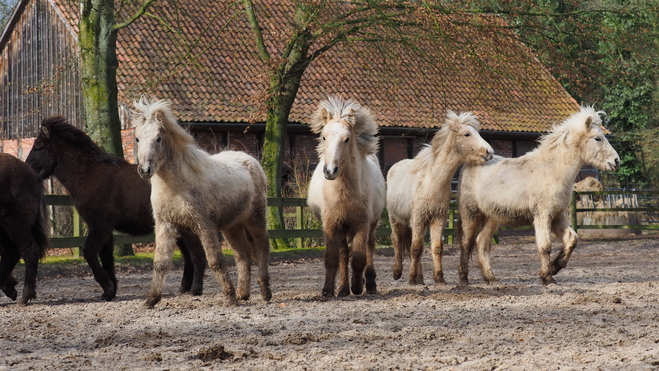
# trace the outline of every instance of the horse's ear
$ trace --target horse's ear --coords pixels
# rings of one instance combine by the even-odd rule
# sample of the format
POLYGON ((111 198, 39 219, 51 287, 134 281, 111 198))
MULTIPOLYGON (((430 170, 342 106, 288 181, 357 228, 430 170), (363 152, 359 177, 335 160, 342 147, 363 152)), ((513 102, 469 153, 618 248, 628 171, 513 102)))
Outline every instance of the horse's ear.
POLYGON ((348 113, 344 116, 344 118, 349 125, 354 126, 356 122, 356 112, 354 109, 350 109, 348 113))
POLYGON ((320 111, 320 118, 322 123, 324 124, 328 122, 331 118, 331 116, 329 112, 323 107, 320 111))
POLYGON ((586 129, 590 130, 593 125, 593 120, 591 116, 588 116, 585 122, 586 129))
POLYGON ((41 133, 45 136, 43 137, 49 138, 50 132, 46 125, 42 125, 41 128, 41 133))
POLYGON ((155 111, 153 115, 153 118, 158 121, 161 122, 163 122, 163 113, 160 111, 155 111))

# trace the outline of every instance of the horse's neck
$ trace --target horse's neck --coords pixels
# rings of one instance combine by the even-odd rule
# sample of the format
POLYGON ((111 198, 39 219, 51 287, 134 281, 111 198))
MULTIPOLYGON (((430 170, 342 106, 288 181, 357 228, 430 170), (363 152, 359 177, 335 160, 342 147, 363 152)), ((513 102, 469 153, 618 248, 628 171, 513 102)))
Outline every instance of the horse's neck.
POLYGON ((77 149, 63 152, 57 154, 57 159, 58 163, 54 170, 54 175, 58 180, 67 190, 71 196, 75 198, 86 187, 88 177, 96 176, 90 171, 95 165, 96 161, 83 151, 77 149))
POLYGON ((360 154, 357 154, 355 161, 352 161, 350 165, 343 169, 335 180, 327 182, 328 186, 326 188, 329 192, 330 188, 333 195, 341 195, 341 197, 352 197, 361 195, 362 191, 364 174, 367 164, 367 157, 360 154))
POLYGON ((452 156, 445 152, 441 152, 436 156, 431 153, 427 163, 424 176, 430 180, 436 189, 441 190, 445 189, 450 184, 457 169, 461 164, 460 160, 455 156, 452 156))
POLYGON ((553 177, 552 181, 556 181, 556 184, 562 184, 569 187, 574 181, 584 163, 579 156, 575 156, 574 150, 561 146, 550 148, 541 148, 526 155, 533 159, 536 164, 545 168, 547 173, 551 173, 553 177))

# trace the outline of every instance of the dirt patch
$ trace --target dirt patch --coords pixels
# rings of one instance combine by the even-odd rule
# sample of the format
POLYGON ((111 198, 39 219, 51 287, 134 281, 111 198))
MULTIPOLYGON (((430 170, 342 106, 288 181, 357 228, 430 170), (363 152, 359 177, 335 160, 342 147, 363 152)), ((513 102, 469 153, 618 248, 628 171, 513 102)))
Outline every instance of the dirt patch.
MULTIPOLYGON (((424 274, 427 285, 415 286, 391 279, 392 249, 377 249, 378 294, 327 300, 320 297, 324 270, 320 254, 273 260, 271 267, 273 298, 269 304, 261 301, 254 281, 251 300, 234 308, 228 307, 212 274, 207 275, 204 296, 175 296, 182 271, 178 265, 169 273, 162 302, 153 310, 142 309, 151 278, 148 267, 120 266, 118 299, 109 303, 98 301, 101 291, 85 265, 40 268, 37 300, 25 308, 18 307, 6 297, 0 298, 0 366, 13 370, 77 370, 100 369, 125 370, 431 370, 493 370, 563 369, 644 370, 659 369, 659 241, 651 238, 587 241, 580 243, 567 267, 555 277, 559 284, 543 287, 537 275, 539 264, 532 237, 502 237, 502 244, 494 248, 492 266, 500 283, 485 286, 473 261, 470 270, 471 287, 457 289, 458 248, 447 246, 445 262, 446 286, 433 286, 430 256, 424 255, 424 274)), ((410 263, 405 263, 404 278, 410 263)))

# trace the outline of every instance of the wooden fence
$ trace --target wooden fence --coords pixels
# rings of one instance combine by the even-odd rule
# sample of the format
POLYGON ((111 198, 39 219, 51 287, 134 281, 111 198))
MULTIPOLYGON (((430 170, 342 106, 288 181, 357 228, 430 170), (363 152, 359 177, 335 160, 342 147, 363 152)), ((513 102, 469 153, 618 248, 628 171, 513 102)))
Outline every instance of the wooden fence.
MULTIPOLYGON (((603 192, 573 192, 571 203, 571 220, 573 229, 616 229, 659 230, 659 191, 607 191, 603 192), (592 212, 633 212, 640 213, 647 217, 639 225, 591 225, 577 224, 577 213, 589 213, 592 212), (589 197, 598 196, 612 200, 631 199, 636 201, 619 205, 610 202, 614 207, 588 207, 577 207, 577 202, 583 196, 589 197)), ((305 222, 308 211, 305 198, 268 198, 268 206, 294 208, 295 212, 286 215, 295 220, 294 229, 278 230, 269 230, 269 236, 273 239, 278 238, 295 239, 297 247, 302 247, 304 238, 323 238, 322 230, 308 227, 305 222)), ((73 221, 73 236, 67 237, 51 237, 52 248, 62 248, 79 247, 83 245, 86 237, 82 233, 83 228, 82 223, 74 208, 73 221)), ((450 245, 456 234, 455 224, 457 215, 457 203, 452 200, 444 235, 450 245)), ((115 245, 152 242, 156 239, 153 234, 135 237, 121 234, 115 234, 115 245)), ((72 205, 72 201, 69 195, 45 195, 47 205, 72 205)), ((391 229, 387 227, 381 227, 376 230, 376 236, 381 237, 387 237, 391 235, 391 229)), ((383 220, 388 225, 388 221, 383 215, 383 220)), ((496 236, 494 242, 499 242, 496 236)))

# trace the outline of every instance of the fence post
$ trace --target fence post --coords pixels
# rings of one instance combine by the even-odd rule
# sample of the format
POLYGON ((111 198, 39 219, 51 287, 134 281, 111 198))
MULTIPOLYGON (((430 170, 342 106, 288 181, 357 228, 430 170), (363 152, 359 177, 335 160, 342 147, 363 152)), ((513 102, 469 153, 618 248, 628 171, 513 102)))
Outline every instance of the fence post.
MULTIPOLYGON (((304 216, 303 211, 303 207, 301 206, 296 206, 296 229, 300 230, 305 229, 304 216)), ((296 242, 297 248, 302 248, 304 247, 303 238, 299 237, 301 238, 296 238, 296 242)))
POLYGON ((454 228, 455 209, 451 203, 449 206, 448 225, 448 229, 452 230, 453 233, 447 237, 447 243, 449 244, 453 244, 454 242, 454 236, 456 232, 454 228))
MULTIPOLYGON (((78 212, 77 213, 77 208, 73 207, 73 237, 77 237, 81 236, 82 228, 82 221, 78 212)), ((82 247, 75 247, 73 250, 73 255, 78 258, 82 256, 82 247)))
POLYGON ((571 203, 571 220, 572 228, 576 233, 577 231, 577 206, 576 208, 578 193, 575 191, 572 192, 571 203))

